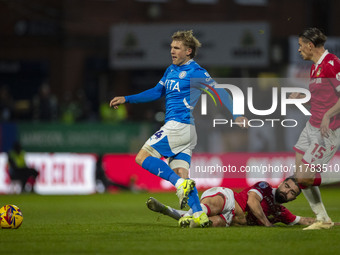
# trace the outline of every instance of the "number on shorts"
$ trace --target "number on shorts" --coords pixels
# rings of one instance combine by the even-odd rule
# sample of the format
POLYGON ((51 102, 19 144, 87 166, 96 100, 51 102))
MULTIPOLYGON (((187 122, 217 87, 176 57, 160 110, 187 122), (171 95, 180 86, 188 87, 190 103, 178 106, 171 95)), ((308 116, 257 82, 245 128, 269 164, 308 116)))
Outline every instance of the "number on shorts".
POLYGON ((158 131, 153 135, 158 139, 162 136, 162 132, 163 134, 164 130, 159 130, 161 131, 158 131))
POLYGON ((315 147, 312 152, 312 156, 313 154, 316 158, 320 159, 322 158, 324 154, 323 154, 326 150, 326 148, 322 146, 318 145, 320 144, 315 143, 315 147))

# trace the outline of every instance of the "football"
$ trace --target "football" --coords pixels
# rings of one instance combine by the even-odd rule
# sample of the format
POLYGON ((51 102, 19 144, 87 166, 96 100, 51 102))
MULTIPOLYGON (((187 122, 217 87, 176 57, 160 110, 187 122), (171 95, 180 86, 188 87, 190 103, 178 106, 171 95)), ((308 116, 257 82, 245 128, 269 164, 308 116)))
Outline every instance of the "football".
POLYGON ((16 229, 20 227, 22 223, 23 219, 23 216, 21 211, 17 206, 13 205, 6 205, 0 208, 0 224, 1 228, 6 229, 16 229))

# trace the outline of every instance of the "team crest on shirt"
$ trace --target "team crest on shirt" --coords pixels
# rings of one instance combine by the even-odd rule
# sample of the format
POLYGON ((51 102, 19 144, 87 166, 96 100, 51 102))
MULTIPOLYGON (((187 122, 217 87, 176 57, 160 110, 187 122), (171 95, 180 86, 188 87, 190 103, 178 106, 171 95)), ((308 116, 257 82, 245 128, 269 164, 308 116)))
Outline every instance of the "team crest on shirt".
POLYGON ((185 78, 187 74, 187 72, 186 71, 182 71, 181 73, 180 71, 179 78, 181 79, 185 78))
POLYGON ((319 67, 317 72, 316 74, 317 78, 320 74, 321 72, 321 67, 319 67))
POLYGON ((259 182, 259 187, 263 189, 264 189, 269 186, 268 185, 266 182, 261 182, 260 184, 259 182))
POLYGON ((340 81, 340 72, 336 74, 336 79, 340 81))

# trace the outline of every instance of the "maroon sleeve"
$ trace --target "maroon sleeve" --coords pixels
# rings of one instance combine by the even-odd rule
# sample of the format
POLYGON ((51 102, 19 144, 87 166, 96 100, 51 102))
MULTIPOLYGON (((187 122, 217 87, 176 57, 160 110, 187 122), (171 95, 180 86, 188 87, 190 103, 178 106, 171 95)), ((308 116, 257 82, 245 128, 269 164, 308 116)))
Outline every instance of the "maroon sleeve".
POLYGON ((279 209, 279 212, 277 217, 276 222, 281 222, 288 225, 289 224, 293 223, 296 220, 297 216, 291 213, 288 209, 281 205, 280 205, 278 209, 279 209))

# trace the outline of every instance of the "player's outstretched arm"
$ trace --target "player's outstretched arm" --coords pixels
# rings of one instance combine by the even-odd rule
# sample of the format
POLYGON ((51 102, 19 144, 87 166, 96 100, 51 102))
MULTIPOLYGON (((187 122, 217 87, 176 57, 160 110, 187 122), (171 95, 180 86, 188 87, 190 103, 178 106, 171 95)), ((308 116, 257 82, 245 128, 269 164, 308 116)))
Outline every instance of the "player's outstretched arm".
POLYGON ((243 128, 241 129, 247 128, 249 127, 248 123, 248 119, 246 117, 242 116, 238 116, 235 120, 235 121, 239 127, 243 128))
MULTIPOLYGON (((233 113, 233 100, 229 93, 224 89, 220 88, 217 88, 216 90, 221 99, 222 102, 227 109, 232 113, 233 113)), ((235 118, 235 124, 236 122, 238 126, 242 128, 247 128, 249 127, 248 123, 248 119, 246 117, 237 115, 233 115, 234 120, 235 118)))
POLYGON ((300 217, 300 219, 298 223, 296 224, 303 225, 309 225, 313 224, 316 220, 315 218, 309 217, 300 217))
POLYGON ((114 109, 118 109, 118 107, 120 104, 124 104, 126 101, 125 97, 124 96, 120 96, 118 97, 114 97, 110 102, 110 107, 113 107, 114 109))
POLYGON ((289 95, 289 99, 297 99, 304 98, 307 96, 298 92, 294 92, 289 95))
POLYGON ((268 219, 263 211, 262 207, 261 206, 261 197, 256 193, 252 191, 250 191, 248 195, 248 197, 247 204, 250 210, 257 219, 265 226, 270 227, 274 226, 268 219))
MULTIPOLYGON (((301 217, 298 223, 296 224, 303 225, 309 225, 313 224, 316 220, 315 218, 309 217, 301 217)), ((340 224, 340 222, 334 222, 334 225, 339 226, 340 224)))
MULTIPOLYGON (((306 94, 301 93, 297 92, 294 92, 290 94, 288 98, 291 99, 301 99, 306 97, 306 94)), ((303 104, 307 105, 310 105, 310 101, 309 101, 303 104)))

